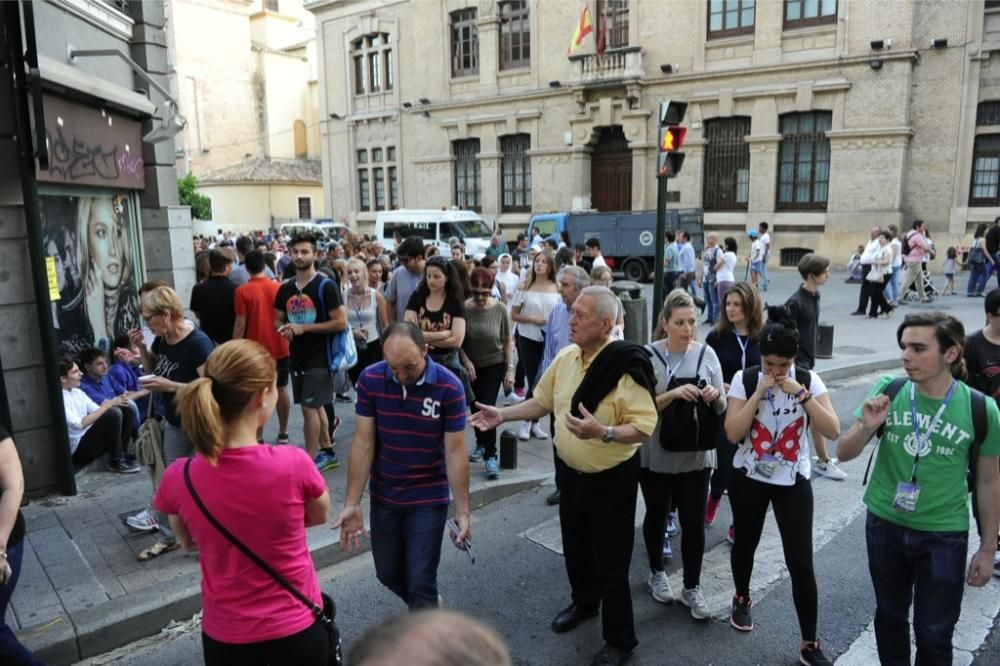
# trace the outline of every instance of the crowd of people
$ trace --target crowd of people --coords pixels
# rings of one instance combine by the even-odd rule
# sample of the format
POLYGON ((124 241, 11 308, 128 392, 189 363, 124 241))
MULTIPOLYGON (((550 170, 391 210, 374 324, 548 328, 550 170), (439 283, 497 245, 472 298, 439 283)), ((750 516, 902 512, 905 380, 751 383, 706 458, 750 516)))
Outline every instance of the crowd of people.
MULTIPOLYGON (((332 507, 324 473, 338 466, 336 401, 354 402, 355 418, 343 506, 333 522, 345 550, 370 537, 376 577, 411 610, 429 614, 442 604, 436 577, 444 534, 472 557, 470 463, 482 463, 486 480, 500 477, 497 431, 505 422, 519 422, 518 438, 553 441, 556 489, 547 501, 558 506, 571 599, 550 625, 560 634, 601 613, 604 644, 592 664, 623 664, 637 647, 629 577, 637 496, 641 492, 647 509, 642 525, 650 595, 661 603, 680 602, 697 621, 711 616, 700 583, 706 534, 727 494, 731 505, 732 627, 753 630, 751 584, 754 556, 769 507, 777 520, 800 630, 800 659, 804 664, 828 664, 818 633, 819 594, 812 563, 813 474, 845 479, 826 443, 837 440, 840 459, 855 457, 876 434, 884 442, 867 492, 869 561, 877 603, 875 627, 880 657, 890 664, 909 655, 909 605, 913 600, 918 658, 948 660, 963 584, 983 585, 994 569, 1000 508, 1000 289, 985 295, 987 327, 966 339, 962 323, 942 313, 908 315, 897 331, 908 381, 878 383, 845 435, 815 365, 821 288, 830 277, 830 260, 808 253, 798 264, 802 285, 782 306, 763 307, 771 242, 766 223, 752 232, 746 280, 736 279, 737 239, 706 233, 699 275, 689 233, 668 231, 662 306, 651 345, 623 341, 624 313, 597 238, 580 245, 520 235, 510 253, 497 236, 485 255, 470 257, 456 238, 447 257, 417 238, 401 239, 392 253, 360 237, 321 246, 313 235, 195 239, 205 266, 191 297, 192 322, 176 292, 161 281, 146 283, 140 292, 142 326, 115 340, 111 357, 95 348, 60 364, 74 463, 81 467, 107 454, 111 472, 137 473, 135 444, 157 428, 158 460, 149 508, 127 520, 133 530, 158 531, 156 542, 138 555, 148 561, 183 546, 198 552, 203 576, 203 646, 206 663, 329 663, 334 610, 326 608, 306 544, 305 528, 328 522, 332 507), (966 493, 952 482, 971 467, 977 473, 971 485, 982 544, 965 576, 966 493), (664 569, 679 522, 683 588, 675 595, 664 569), (949 571, 927 572, 920 555, 948 557, 949 571), (302 433, 288 433, 291 402, 303 410, 302 433), (705 341, 698 341, 699 307, 713 327, 705 341), (277 410, 276 441, 264 442, 264 428, 277 410), (367 485, 371 505, 367 522, 360 501, 367 485), (338 361, 347 347, 357 351, 353 364, 338 361), (261 513, 250 497, 281 509, 261 513), (918 551, 894 547, 918 537, 918 551), (466 446, 467 428, 475 429, 474 445, 466 446)), ((876 228, 860 255, 863 307, 890 312, 900 300, 890 288, 898 271, 923 299, 923 261, 931 249, 919 220, 905 237, 876 228)), ((504 664, 510 658, 492 633, 469 631, 504 664)), ((985 228, 975 235, 991 266, 1000 260, 985 228)), ((389 647, 361 640, 358 655, 391 654, 389 647)), ((6 525, 6 493, 0 502, 0 537, 6 525)))

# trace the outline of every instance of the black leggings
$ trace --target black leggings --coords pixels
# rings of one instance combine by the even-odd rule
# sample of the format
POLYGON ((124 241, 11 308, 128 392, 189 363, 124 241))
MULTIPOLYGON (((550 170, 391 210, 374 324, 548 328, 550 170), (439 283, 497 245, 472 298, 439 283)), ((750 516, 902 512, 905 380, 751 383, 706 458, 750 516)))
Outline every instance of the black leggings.
POLYGON ((818 595, 813 566, 812 533, 813 511, 813 496, 810 482, 799 475, 794 486, 780 486, 749 479, 743 470, 734 470, 730 485, 730 495, 734 518, 735 540, 731 552, 731 566, 737 595, 750 598, 750 584, 755 554, 763 529, 769 503, 772 507, 782 543, 785 561, 791 579, 793 599, 799 621, 802 640, 815 642, 818 616, 818 595))
POLYGON ((725 491, 728 490, 733 471, 732 461, 736 450, 736 445, 728 441, 724 433, 721 429, 717 439, 716 452, 717 450, 717 467, 714 471, 711 478, 711 497, 717 501, 721 499, 725 491))
POLYGON ((358 348, 358 361, 355 366, 349 369, 348 373, 352 386, 356 384, 361 373, 369 366, 382 360, 383 356, 381 339, 370 342, 363 348, 358 348))
MULTIPOLYGON (((473 393, 477 396, 477 400, 487 405, 494 405, 507 368, 506 362, 502 361, 497 364, 481 367, 476 366, 476 379, 472 384, 473 393)), ((496 429, 482 430, 476 429, 475 430, 476 446, 485 449, 484 458, 492 458, 497 456, 496 439, 497 441, 496 429)), ((480 411, 474 402, 470 409, 473 414, 480 411)))
POLYGON ((648 469, 640 469, 639 481, 646 507, 646 513, 643 523, 643 533, 650 569, 656 571, 663 571, 663 548, 665 527, 672 500, 677 509, 682 532, 681 545, 684 587, 690 589, 699 585, 705 546, 704 517, 711 468, 679 474, 665 474, 653 472, 648 469))
POLYGON ((880 309, 882 313, 889 313, 892 309, 887 300, 885 294, 885 288, 889 280, 889 276, 883 276, 881 283, 876 283, 868 281, 869 288, 870 302, 869 316, 877 317, 880 309))
POLYGON ((541 365, 544 353, 544 342, 532 340, 517 334, 515 339, 520 360, 523 365, 525 374, 527 390, 526 398, 531 399, 533 388, 538 378, 537 373, 541 365))
POLYGON ((233 664, 244 666, 275 666, 285 664, 295 664, 299 666, 324 666, 328 665, 329 641, 327 631, 321 620, 317 619, 310 627, 295 634, 280 638, 245 644, 226 643, 215 640, 203 632, 203 655, 206 666, 229 666, 233 664))
POLYGON ((131 408, 111 407, 100 416, 88 429, 81 439, 77 448, 72 455, 72 460, 75 466, 82 467, 97 459, 106 452, 110 454, 112 461, 121 459, 126 451, 130 436, 134 428, 134 416, 131 408))

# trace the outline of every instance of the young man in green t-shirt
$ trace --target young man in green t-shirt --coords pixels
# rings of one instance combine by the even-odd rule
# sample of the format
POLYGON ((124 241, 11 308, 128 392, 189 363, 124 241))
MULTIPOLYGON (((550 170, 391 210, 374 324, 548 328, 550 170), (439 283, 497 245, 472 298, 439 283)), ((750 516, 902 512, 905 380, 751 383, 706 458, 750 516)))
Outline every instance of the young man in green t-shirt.
MULTIPOLYGON (((965 375, 963 356, 965 333, 961 321, 939 312, 908 314, 896 332, 908 380, 891 401, 883 392, 894 377, 883 377, 855 413, 856 422, 839 441, 837 450, 841 461, 857 457, 879 428, 884 427, 881 444, 864 501, 868 509, 866 536, 870 571, 876 599, 875 630, 879 659, 884 664, 910 664, 909 608, 912 600, 918 663, 952 663, 952 635, 961 610, 969 531, 967 473, 974 435, 970 388, 960 381, 965 375)), ((987 400, 987 432, 978 454, 976 469, 978 505, 983 530, 981 544, 970 563, 966 583, 980 588, 990 579, 1000 526, 1000 412, 994 402, 987 400)))

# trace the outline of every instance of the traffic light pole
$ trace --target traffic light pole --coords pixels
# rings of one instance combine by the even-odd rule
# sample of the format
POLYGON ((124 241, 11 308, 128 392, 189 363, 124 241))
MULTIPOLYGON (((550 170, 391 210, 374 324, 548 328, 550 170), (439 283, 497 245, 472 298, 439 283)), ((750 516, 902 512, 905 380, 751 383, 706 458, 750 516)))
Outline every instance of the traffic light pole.
POLYGON ((666 215, 666 207, 668 176, 657 176, 657 199, 656 234, 654 238, 655 249, 654 293, 653 300, 653 331, 659 324, 659 314, 666 295, 663 291, 664 281, 664 273, 663 268, 665 251, 666 215))

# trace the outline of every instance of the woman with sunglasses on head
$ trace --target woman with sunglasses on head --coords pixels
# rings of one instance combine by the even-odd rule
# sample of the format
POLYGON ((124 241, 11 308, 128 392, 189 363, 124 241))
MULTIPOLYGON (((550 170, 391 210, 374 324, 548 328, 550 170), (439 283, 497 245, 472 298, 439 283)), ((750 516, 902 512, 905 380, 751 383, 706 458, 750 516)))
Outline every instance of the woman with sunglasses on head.
POLYGON ((784 306, 768 307, 768 321, 761 334, 760 349, 763 364, 735 373, 731 383, 725 427, 728 440, 738 443, 729 490, 734 512, 735 539, 731 553, 731 566, 736 590, 732 603, 730 622, 735 629, 748 632, 754 628, 751 612, 750 584, 755 552, 760 540, 769 506, 773 509, 792 586, 792 594, 801 632, 800 657, 803 664, 824 666, 832 663, 824 655, 817 637, 818 595, 813 565, 813 495, 811 487, 811 460, 808 433, 812 424, 827 438, 835 441, 840 435, 839 420, 833 409, 825 385, 814 371, 796 369, 794 363, 799 347, 799 335, 791 315, 784 306))
MULTIPOLYGON (((524 287, 515 294, 510 317, 518 325, 515 340, 520 361, 524 368, 528 390, 525 398, 530 400, 544 353, 544 336, 549 314, 561 300, 558 290, 553 254, 544 250, 535 256, 524 281, 524 287)), ((524 421, 517 436, 523 441, 532 438, 547 439, 548 435, 537 421, 524 421)))
MULTIPOLYGON (((502 382, 506 392, 512 388, 514 379, 513 344, 509 316, 505 305, 492 295, 495 279, 491 271, 485 268, 477 268, 471 275, 471 297, 465 304, 467 319, 467 333, 460 353, 474 393, 478 401, 490 405, 494 405, 502 382)), ((486 479, 491 480, 499 478, 499 464, 497 454, 495 429, 485 430, 475 429, 476 447, 468 459, 472 462, 485 461, 486 479)), ((480 410, 473 404, 473 413, 480 410)))
POLYGON ((639 482, 647 510, 643 523, 643 535, 650 567, 647 583, 653 598, 662 603, 672 603, 675 598, 664 569, 663 557, 664 535, 670 506, 677 507, 682 532, 683 591, 677 599, 690 608, 691 616, 702 621, 711 615, 699 584, 705 545, 703 516, 711 471, 717 462, 714 441, 704 442, 690 436, 692 431, 679 418, 693 414, 718 420, 726 408, 721 368, 713 350, 695 340, 698 322, 693 297, 683 289, 674 289, 666 298, 656 332, 657 340, 648 346, 657 382, 655 392, 657 410, 661 412, 658 427, 640 449, 641 463, 639 482), (685 411, 689 405, 694 405, 694 411, 685 411))
POLYGON ((216 349, 205 364, 204 375, 180 388, 176 401, 186 435, 194 445, 194 452, 168 466, 154 500, 156 507, 168 515, 170 525, 185 548, 197 552, 202 574, 202 637, 204 662, 209 666, 243 663, 318 666, 328 664, 329 636, 321 619, 231 542, 208 517, 207 513, 314 605, 322 607, 321 591, 306 539, 306 527, 326 524, 331 502, 325 482, 309 455, 297 447, 259 445, 255 433, 271 418, 277 399, 275 362, 267 350, 250 340, 233 340, 216 349))
MULTIPOLYGON (((763 325, 763 315, 761 301, 755 288, 747 282, 732 283, 726 292, 720 294, 723 305, 718 322, 713 330, 708 333, 705 341, 716 353, 722 369, 724 390, 728 394, 734 374, 749 367, 760 365, 760 336, 763 325)), ((723 494, 727 490, 732 473, 735 445, 729 441, 723 428, 719 432, 717 440, 717 465, 711 479, 711 488, 705 512, 705 525, 712 525, 716 518, 723 494)), ((734 531, 730 523, 726 539, 732 544, 734 531)))
POLYGON ((382 294, 378 290, 368 286, 368 269, 364 262, 356 258, 348 261, 346 272, 348 284, 344 300, 347 306, 348 320, 352 328, 358 353, 358 362, 347 371, 353 387, 362 371, 370 365, 382 360, 382 345, 379 332, 387 326, 387 304, 382 294))
MULTIPOLYGON (((165 468, 179 458, 190 455, 193 449, 192 443, 181 426, 181 418, 176 407, 175 395, 186 384, 204 375, 205 364, 214 346, 210 338, 185 317, 182 303, 174 290, 167 286, 158 286, 141 294, 140 312, 150 331, 155 337, 150 348, 146 346, 142 332, 134 328, 129 334, 130 340, 138 349, 144 370, 150 374, 140 377, 140 388, 154 392, 154 399, 158 400, 165 417, 163 423, 163 460, 165 468)), ((144 549, 138 555, 139 561, 148 561, 179 547, 177 536, 171 529, 164 513, 156 511, 154 517, 159 526, 159 539, 150 548, 144 549)))
POLYGON ((463 288, 455 263, 441 256, 434 256, 426 261, 424 276, 408 301, 404 319, 418 326, 423 333, 431 355, 436 362, 449 368, 465 381, 463 368, 458 353, 466 336, 466 318, 463 288))

